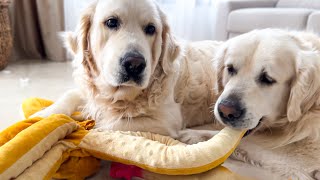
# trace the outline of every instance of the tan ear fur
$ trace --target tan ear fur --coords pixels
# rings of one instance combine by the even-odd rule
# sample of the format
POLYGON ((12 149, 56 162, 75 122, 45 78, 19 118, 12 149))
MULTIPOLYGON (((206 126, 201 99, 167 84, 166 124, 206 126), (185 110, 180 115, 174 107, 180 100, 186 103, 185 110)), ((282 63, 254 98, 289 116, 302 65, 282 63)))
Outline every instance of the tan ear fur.
POLYGON ((171 71, 172 71, 172 64, 175 59, 177 59, 177 58, 181 51, 181 47, 179 46, 177 42, 172 35, 168 23, 167 19, 165 15, 160 9, 158 6, 158 11, 159 11, 163 28, 162 33, 162 38, 161 53, 159 63, 160 63, 162 67, 164 72, 167 74, 171 71))
POLYGON ((65 35, 66 39, 66 46, 77 56, 76 59, 78 65, 76 69, 81 69, 81 74, 83 75, 82 79, 84 84, 88 86, 88 89, 91 89, 91 93, 95 95, 98 90, 95 84, 95 78, 98 74, 97 66, 92 54, 90 44, 90 32, 92 20, 94 15, 97 4, 97 1, 88 7, 81 15, 80 20, 76 29, 75 33, 68 33, 65 35), (82 63, 82 68, 81 66, 82 63))
POLYGON ((88 7, 82 14, 79 25, 76 32, 77 39, 80 50, 83 54, 83 59, 82 63, 89 77, 92 77, 98 74, 96 64, 93 58, 90 45, 90 32, 92 20, 94 15, 97 3, 94 3, 88 7))
POLYGON ((76 53, 77 55, 78 49, 78 45, 76 36, 74 32, 68 31, 67 32, 63 32, 59 34, 62 39, 63 39, 65 48, 74 56, 76 53))
POLYGON ((214 60, 216 72, 216 82, 215 89, 217 94, 221 94, 224 88, 223 85, 223 73, 225 65, 224 66, 226 51, 227 53, 227 46, 225 43, 224 45, 220 47, 220 48, 215 56, 214 60))
POLYGON ((74 55, 78 53, 80 51, 84 51, 88 49, 88 37, 92 19, 95 11, 96 5, 98 3, 94 2, 96 3, 91 4, 88 8, 83 11, 81 15, 80 20, 76 28, 76 31, 74 32, 69 31, 60 33, 61 38, 64 40, 64 44, 67 49, 70 53, 74 55))
POLYGON ((296 61, 296 78, 292 85, 289 99, 287 109, 287 114, 289 122, 293 122, 299 120, 302 116, 304 114, 312 108, 319 99, 320 89, 320 78, 319 74, 320 70, 320 57, 319 52, 313 51, 312 50, 308 51, 302 51, 297 54, 296 61))

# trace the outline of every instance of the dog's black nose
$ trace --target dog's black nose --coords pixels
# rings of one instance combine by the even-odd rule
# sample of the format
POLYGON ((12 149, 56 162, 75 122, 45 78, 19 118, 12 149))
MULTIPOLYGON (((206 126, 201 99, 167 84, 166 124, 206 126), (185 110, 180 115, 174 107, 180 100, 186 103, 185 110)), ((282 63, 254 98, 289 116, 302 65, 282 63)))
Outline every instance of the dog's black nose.
POLYGON ((121 64, 129 77, 136 77, 140 75, 144 70, 146 66, 146 62, 145 59, 140 53, 136 52, 130 52, 126 54, 125 55, 122 59, 121 64))
POLYGON ((239 101, 235 99, 231 98, 227 98, 227 99, 221 101, 218 105, 218 112, 223 121, 231 123, 232 122, 241 118, 244 113, 245 110, 241 108, 241 105, 239 101))

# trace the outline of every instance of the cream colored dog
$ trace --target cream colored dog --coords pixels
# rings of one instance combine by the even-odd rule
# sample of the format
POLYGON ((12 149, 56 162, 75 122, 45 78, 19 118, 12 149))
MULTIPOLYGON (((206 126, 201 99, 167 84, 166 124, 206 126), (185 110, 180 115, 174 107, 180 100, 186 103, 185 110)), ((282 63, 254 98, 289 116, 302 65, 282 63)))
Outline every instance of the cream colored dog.
POLYGON ((85 11, 75 33, 69 33, 65 35, 67 48, 75 55, 75 69, 74 76, 80 88, 68 92, 50 107, 34 115, 45 117, 55 113, 70 114, 82 105, 84 113, 96 119, 98 128, 109 130, 147 131, 171 136, 187 143, 193 143, 205 140, 213 136, 216 132, 212 131, 186 129, 186 128, 214 122, 214 117, 210 110, 213 103, 217 101, 214 108, 216 117, 220 122, 235 128, 250 129, 254 132, 245 139, 233 155, 234 158, 270 169, 294 179, 319 179, 320 149, 319 145, 320 123, 319 95, 320 91, 320 56, 318 51, 320 47, 319 38, 311 34, 297 33, 275 30, 254 31, 226 42, 219 51, 216 58, 212 60, 221 43, 209 41, 189 44, 178 43, 171 35, 165 16, 152 0, 100 0, 85 11))
POLYGON ((219 98, 216 103, 214 112, 217 119, 225 125, 241 129, 250 129, 251 134, 244 139, 232 157, 263 168, 270 169, 280 174, 287 179, 320 179, 320 90, 320 38, 314 34, 301 32, 293 32, 271 29, 266 30, 256 30, 227 41, 219 51, 216 60, 217 64, 216 68, 219 98))
POLYGON ((203 130, 193 130, 185 128, 212 123, 214 119, 211 107, 216 100, 213 90, 215 81, 214 68, 212 60, 217 48, 221 43, 208 41, 189 44, 178 43, 172 36, 164 14, 152 0, 100 0, 93 4, 83 13, 78 27, 75 33, 65 33, 66 47, 74 54, 75 58, 74 62, 75 66, 74 77, 80 88, 67 93, 52 106, 34 115, 44 117, 56 113, 70 115, 78 107, 82 105, 84 113, 96 120, 96 127, 105 130, 140 131, 147 131, 177 138, 186 143, 193 143, 205 140, 212 137, 216 132, 203 130))

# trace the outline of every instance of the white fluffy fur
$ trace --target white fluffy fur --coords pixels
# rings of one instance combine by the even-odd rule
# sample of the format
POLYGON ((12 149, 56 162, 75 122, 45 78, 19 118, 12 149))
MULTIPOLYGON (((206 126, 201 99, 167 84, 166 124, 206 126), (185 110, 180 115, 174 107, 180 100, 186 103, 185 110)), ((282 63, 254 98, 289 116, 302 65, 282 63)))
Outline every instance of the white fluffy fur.
MULTIPOLYGON (((218 93, 222 95, 217 99, 217 104, 231 93, 239 93, 241 100, 247 109, 245 120, 238 128, 246 128, 250 129, 255 128, 254 133, 245 138, 233 156, 236 159, 255 165, 272 170, 281 174, 284 178, 301 179, 319 179, 320 161, 320 108, 319 104, 320 82, 320 38, 314 34, 303 32, 294 32, 272 29, 256 30, 232 39, 225 43, 224 47, 217 54, 218 93), (270 86, 262 86, 257 83, 257 78, 263 67, 272 79, 276 79, 276 83, 270 86), (238 70, 237 75, 231 77, 226 71, 226 66, 231 64, 238 70), (262 117, 263 119, 260 126, 256 127, 262 117)), ((215 111, 217 119, 221 121, 219 114, 215 111)))
MULTIPOLYGON (((270 169, 282 174, 284 178, 301 179, 319 178, 320 145, 319 141, 320 127, 319 97, 320 89, 320 51, 319 37, 312 34, 277 30, 258 30, 235 38, 227 42, 216 52, 221 43, 208 41, 189 44, 181 44, 172 37, 165 16, 152 0, 101 0, 89 7, 83 14, 76 32, 65 33, 66 45, 75 57, 74 64, 75 68, 74 77, 80 88, 65 95, 52 106, 34 115, 47 116, 53 113, 63 113, 69 115, 79 106, 84 105, 84 113, 96 119, 97 127, 103 129, 139 131, 147 131, 171 136, 187 143, 193 143, 205 140, 211 137, 216 132, 201 130, 192 130, 187 128, 214 122, 214 116, 209 110, 215 102, 219 103, 221 99, 233 92, 241 92, 241 97, 247 107, 248 115, 241 128, 255 128, 261 117, 265 117, 261 125, 257 128, 254 133, 245 138, 233 155, 233 158, 264 168, 270 169), (120 85, 115 81, 119 67, 119 57, 129 50, 128 47, 134 47, 140 50, 147 59, 147 69, 144 75, 146 80, 141 86, 133 84, 120 85), (258 86, 255 79, 263 66, 270 76, 276 79, 277 83, 269 87, 262 87, 258 86), (105 28, 102 23, 110 16, 118 16, 124 23, 118 32, 111 31, 105 28), (156 25, 157 34, 151 37, 144 36, 142 29, 145 25, 151 22, 156 25), (239 69, 239 76, 229 77, 225 71, 225 65, 232 64, 239 69)), ((216 114, 218 121, 220 115, 216 114)))
POLYGON ((90 6, 83 14, 75 32, 68 32, 63 35, 68 49, 74 56, 74 77, 79 87, 78 91, 83 95, 77 97, 83 99, 82 104, 77 100, 73 102, 68 101, 69 95, 65 96, 51 107, 35 115, 45 116, 57 111, 69 115, 76 106, 83 105, 85 114, 96 119, 96 127, 105 130, 140 131, 147 131, 171 136, 187 143, 193 143, 205 140, 211 137, 217 132, 213 131, 185 129, 190 127, 212 123, 214 119, 211 107, 217 98, 212 90, 215 83, 214 68, 212 60, 220 42, 207 41, 184 44, 177 42, 171 34, 165 15, 152 0, 100 0, 90 6), (135 48, 145 57, 147 64, 142 85, 138 85, 132 82, 121 84, 117 82, 120 66, 119 60, 124 54, 135 48), (109 30, 103 23, 110 17, 117 17, 122 21, 119 30, 109 30), (157 30, 157 34, 150 36, 145 34, 142 29, 149 23, 154 24, 157 30), (58 102, 69 102, 69 106, 58 102))

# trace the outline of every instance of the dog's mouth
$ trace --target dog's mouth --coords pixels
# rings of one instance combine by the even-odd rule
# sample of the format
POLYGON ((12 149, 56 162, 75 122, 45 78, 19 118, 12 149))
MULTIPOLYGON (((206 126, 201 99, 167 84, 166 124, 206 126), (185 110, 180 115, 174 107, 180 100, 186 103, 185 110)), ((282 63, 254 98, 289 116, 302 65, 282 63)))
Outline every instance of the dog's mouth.
POLYGON ((129 76, 125 74, 122 74, 120 80, 119 78, 119 82, 120 86, 142 86, 144 78, 143 75, 135 76, 129 76))
POLYGON ((252 129, 247 130, 247 131, 244 136, 245 137, 251 134, 252 134, 257 131, 257 130, 260 126, 262 121, 263 121, 264 118, 262 117, 259 121, 256 127, 252 129))

